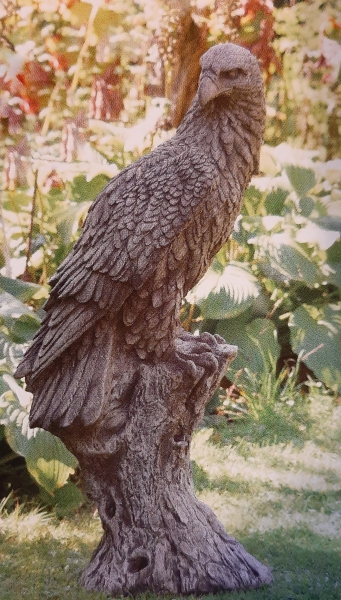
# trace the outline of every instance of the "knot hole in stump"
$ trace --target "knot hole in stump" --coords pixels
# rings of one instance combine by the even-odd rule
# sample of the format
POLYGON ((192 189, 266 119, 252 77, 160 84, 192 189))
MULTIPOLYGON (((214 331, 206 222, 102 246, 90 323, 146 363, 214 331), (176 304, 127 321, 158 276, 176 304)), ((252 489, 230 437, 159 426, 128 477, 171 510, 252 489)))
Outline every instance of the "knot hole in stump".
POLYGON ((129 563, 128 569, 130 573, 136 573, 141 571, 148 566, 149 562, 149 560, 146 556, 142 555, 138 556, 136 556, 132 558, 128 561, 129 563))
POLYGON ((186 435, 183 433, 178 433, 173 436, 173 448, 176 452, 176 454, 179 458, 184 460, 186 457, 188 450, 189 446, 189 442, 186 435))
POLYGON ((107 515, 108 519, 111 519, 115 516, 116 512, 116 504, 113 498, 109 497, 106 502, 105 509, 106 517, 107 515))
POLYGON ((189 445, 189 442, 186 435, 184 433, 180 432, 180 433, 175 434, 173 438, 173 445, 176 446, 181 447, 185 447, 189 445))

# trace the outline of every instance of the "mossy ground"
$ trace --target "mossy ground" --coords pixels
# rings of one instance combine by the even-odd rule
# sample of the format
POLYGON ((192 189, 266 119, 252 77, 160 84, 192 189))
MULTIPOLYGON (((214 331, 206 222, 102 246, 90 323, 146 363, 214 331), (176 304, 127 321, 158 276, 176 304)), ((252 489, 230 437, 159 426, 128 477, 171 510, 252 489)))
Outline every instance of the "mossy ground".
MULTIPOLYGON (((235 535, 248 551, 273 569, 274 585, 263 589, 237 593, 215 595, 217 600, 341 600, 341 406, 334 403, 329 397, 317 396, 306 400, 306 416, 300 419, 293 436, 289 435, 293 427, 277 427, 287 417, 280 410, 277 422, 265 409, 256 420, 246 419, 229 425, 222 419, 212 428, 208 425, 197 432, 192 447, 193 468, 198 497, 211 506, 231 534, 235 535)), ((47 515, 27 507, 4 510, 0 516, 0 600, 39 599, 104 600, 108 596, 98 593, 88 593, 79 586, 78 579, 101 535, 101 526, 97 514, 88 506, 71 515, 59 520, 53 512, 47 515)), ((156 596, 145 594, 139 600, 157 600, 156 596)))

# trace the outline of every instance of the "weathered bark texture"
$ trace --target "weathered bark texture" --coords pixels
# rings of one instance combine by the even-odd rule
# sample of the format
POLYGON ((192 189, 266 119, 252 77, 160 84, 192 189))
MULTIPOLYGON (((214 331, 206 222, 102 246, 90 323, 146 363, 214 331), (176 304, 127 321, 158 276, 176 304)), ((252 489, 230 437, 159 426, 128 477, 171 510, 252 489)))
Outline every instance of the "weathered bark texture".
POLYGON ((189 450, 192 434, 202 417, 205 407, 227 365, 236 355, 236 347, 226 345, 221 337, 204 334, 198 338, 183 332, 176 342, 176 350, 173 359, 155 364, 132 360, 124 360, 125 383, 121 390, 121 397, 109 398, 97 424, 83 428, 73 427, 54 431, 79 460, 88 494, 97 504, 104 530, 102 539, 80 581, 89 590, 99 590, 112 595, 137 593, 148 589, 158 593, 193 594, 258 587, 272 581, 269 569, 250 556, 234 538, 228 535, 211 510, 195 497, 190 466, 189 450))
POLYGON ((201 69, 199 60, 207 48, 207 27, 199 27, 194 21, 190 12, 186 12, 183 17, 181 23, 180 33, 177 45, 177 51, 173 62, 171 79, 169 88, 167 91, 171 101, 171 107, 170 116, 173 127, 178 127, 191 104, 195 95, 197 89, 201 69))

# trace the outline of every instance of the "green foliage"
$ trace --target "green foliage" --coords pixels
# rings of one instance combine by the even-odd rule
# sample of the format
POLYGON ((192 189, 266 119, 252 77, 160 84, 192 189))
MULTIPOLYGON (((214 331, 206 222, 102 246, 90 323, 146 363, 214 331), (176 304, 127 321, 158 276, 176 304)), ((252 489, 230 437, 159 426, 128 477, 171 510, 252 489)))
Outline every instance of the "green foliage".
POLYGON ((26 302, 38 296, 38 298, 41 291, 41 286, 24 281, 14 279, 2 276, 0 276, 0 289, 1 289, 10 294, 22 302, 26 302))
POLYGON ((291 184, 295 191, 301 198, 305 198, 306 193, 314 187, 316 183, 315 172, 311 169, 304 168, 294 165, 288 165, 285 170, 291 184))
MULTIPOLYGON (((38 329, 40 325, 40 319, 38 314, 29 309, 19 298, 23 295, 30 295, 34 289, 34 295, 40 290, 40 286, 31 286, 21 282, 2 277, 0 282, 4 287, 0 289, 0 350, 1 354, 0 373, 12 373, 23 356, 26 348, 28 347, 27 342, 30 342, 34 334, 38 329), (6 287, 16 294, 15 296, 5 290, 6 287)), ((7 388, 0 379, 0 391, 2 392, 7 388)))
POLYGON ((40 498, 44 505, 52 508, 54 513, 59 517, 64 517, 69 514, 80 508, 86 501, 85 497, 82 492, 76 484, 68 480, 62 487, 57 488, 52 496, 47 492, 45 488, 41 488, 40 494, 40 498))
POLYGON ((259 295, 259 287, 256 279, 246 264, 238 263, 232 261, 222 269, 222 266, 217 259, 195 288, 188 294, 188 301, 199 306, 203 316, 208 319, 222 319, 235 317, 247 309, 259 295))
POLYGON ((212 267, 186 299, 197 306, 191 325, 192 332, 208 330, 222 335, 229 343, 239 346, 239 353, 229 369, 229 378, 234 379, 251 406, 250 394, 265 404, 271 397, 274 404, 278 399, 277 390, 285 388, 285 377, 277 379, 276 366, 280 357, 285 358, 290 347, 319 380, 336 392, 341 390, 341 363, 339 350, 341 339, 341 303, 340 272, 341 262, 340 243, 341 223, 338 214, 341 196, 340 175, 335 173, 340 161, 319 162, 310 151, 296 151, 286 144, 276 148, 264 147, 261 162, 265 176, 253 179, 246 193, 242 217, 237 223, 231 239, 218 254, 212 267))
MULTIPOLYGON (((229 376, 241 390, 245 401, 244 405, 235 405, 223 391, 209 404, 209 410, 216 411, 220 404, 224 414, 252 414, 256 419, 262 405, 268 405, 269 417, 276 419, 276 405, 285 395, 287 370, 279 380, 276 376, 276 364, 288 344, 321 381, 335 391, 340 390, 341 368, 337 349, 340 339, 340 279, 341 271, 339 206, 341 195, 337 161, 321 162, 312 154, 282 145, 276 148, 264 147, 261 167, 266 175, 253 180, 246 193, 242 217, 238 220, 232 238, 218 254, 212 266, 202 280, 188 296, 187 301, 193 304, 192 332, 205 330, 218 333, 230 343, 239 346, 239 352, 229 371, 229 376)), ((46 280, 68 252, 77 236, 93 197, 107 180, 107 164, 101 162, 93 178, 90 163, 88 176, 76 175, 65 168, 62 173, 65 188, 46 192, 43 183, 35 186, 36 204, 44 208, 44 213, 36 213, 32 221, 30 207, 32 190, 24 188, 18 192, 6 192, 4 222, 12 247, 11 268, 24 270, 33 282, 1 276, 0 283, 0 347, 2 353, 1 373, 12 374, 39 325, 42 316, 41 305, 48 293, 46 280), (29 269, 25 270, 27 246, 23 241, 32 229, 36 249, 29 258, 29 269)), ((49 433, 39 431, 26 447, 24 440, 29 431, 20 429, 22 416, 15 391, 9 392, 6 377, 0 380, 1 392, 5 392, 2 421, 6 426, 6 437, 13 450, 25 456, 30 473, 51 495, 64 484, 76 465, 49 433), (37 457, 49 456, 45 462, 37 457)))
POLYGON ((28 425, 29 410, 31 403, 31 395, 21 388, 10 375, 4 375, 3 379, 10 389, 1 396, 0 403, 0 424, 6 425, 6 437, 9 444, 14 451, 25 458, 28 470, 34 478, 50 495, 54 495, 56 491, 66 483, 70 473, 73 473, 77 465, 77 460, 65 447, 60 439, 39 428, 30 429, 28 425))
POLYGON ((274 373, 276 369, 276 363, 279 357, 280 351, 280 347, 277 340, 276 329, 273 322, 264 318, 255 318, 248 320, 252 314, 249 312, 244 315, 245 321, 241 319, 231 319, 221 320, 217 323, 216 332, 227 340, 231 344, 238 346, 239 350, 236 358, 233 362, 231 366, 235 373, 247 368, 249 372, 254 374, 261 378, 262 374, 274 373))
POLYGON ((289 141, 298 147, 317 148, 323 147, 326 157, 340 156, 340 145, 339 141, 341 120, 341 39, 339 19, 339 4, 337 0, 314 0, 299 2, 274 10, 276 36, 273 43, 277 56, 281 58, 281 69, 277 69, 270 83, 267 96, 268 114, 268 124, 266 132, 266 142, 273 144, 277 144, 283 141, 289 141))
MULTIPOLYGON (((65 495, 71 504, 78 501, 71 484, 63 485, 75 464, 49 433, 38 431, 32 436, 27 426, 27 409, 20 404, 20 394, 11 377, 43 318, 42 304, 48 295, 48 280, 75 243, 93 198, 120 169, 174 133, 165 117, 169 102, 165 99, 171 67, 176 63, 181 19, 164 2, 83 2, 35 4, 29 0, 7 0, 5 14, 0 13, 0 32, 4 45, 0 52, 0 133, 3 143, 0 149, 0 165, 3 175, 0 217, 0 381, 2 430, 14 450, 25 455, 32 476, 55 497, 65 495)), ((340 239, 341 215, 340 165, 338 161, 319 162, 317 152, 298 151, 284 145, 263 150, 261 169, 267 176, 254 180, 245 195, 242 219, 238 220, 232 240, 219 252, 210 270, 190 294, 183 311, 191 331, 207 330, 221 334, 240 349, 229 373, 243 387, 249 410, 258 415, 263 396, 266 403, 279 398, 285 380, 276 378, 276 363, 288 344, 324 383, 335 390, 340 388, 340 365, 336 349, 340 335, 341 244, 340 239)), ((339 155, 340 89, 340 30, 336 20, 336 2, 303 2, 273 11, 270 3, 260 0, 233 3, 233 10, 197 0, 191 3, 192 19, 209 45, 232 38, 250 48, 260 60, 266 82, 268 117, 265 139, 273 145, 286 140, 316 148, 325 143, 328 157, 339 155), (321 6, 325 11, 325 21, 321 29, 321 6)), ((236 406, 233 410, 245 415, 244 406, 236 406)), ((212 405, 220 402, 218 393, 212 405)))
POLYGON ((262 235, 249 238, 248 243, 255 245, 255 252, 254 257, 258 264, 264 275, 278 283, 289 281, 298 282, 303 280, 308 287, 313 287, 314 283, 320 281, 323 277, 318 265, 311 261, 308 253, 294 240, 292 227, 286 227, 279 233, 274 233, 270 236, 266 235, 262 235))
POLYGON ((310 305, 302 304, 291 314, 289 323, 291 330, 292 345, 295 352, 300 353, 304 353, 302 359, 321 381, 325 382, 328 387, 336 391, 341 389, 341 376, 340 359, 341 337, 341 302, 337 304, 328 304, 319 308, 310 305))
MULTIPOLYGON (((64 494, 60 491, 77 465, 77 461, 58 438, 41 429, 30 429, 28 425, 28 418, 31 401, 31 395, 18 385, 11 375, 15 370, 29 344, 40 325, 40 313, 39 306, 48 293, 46 287, 28 282, 1 276, 0 281, 0 349, 1 353, 0 374, 0 391, 2 395, 0 399, 0 424, 5 425, 5 437, 12 450, 17 454, 25 458, 28 471, 40 486, 45 489, 50 497, 57 493, 64 494)), ((62 495, 60 496, 58 507, 63 505, 62 495)))

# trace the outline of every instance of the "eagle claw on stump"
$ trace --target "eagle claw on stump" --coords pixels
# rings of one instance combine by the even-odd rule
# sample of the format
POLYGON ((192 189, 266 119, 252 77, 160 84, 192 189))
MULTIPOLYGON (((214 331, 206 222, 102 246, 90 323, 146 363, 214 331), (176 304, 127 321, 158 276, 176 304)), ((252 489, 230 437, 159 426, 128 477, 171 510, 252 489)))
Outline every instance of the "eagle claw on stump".
POLYGON ((220 337, 204 333, 196 337, 180 328, 181 301, 203 276, 215 255, 229 237, 241 208, 242 196, 253 174, 257 174, 265 120, 265 103, 262 77, 257 61, 248 50, 229 43, 212 47, 201 59, 202 70, 197 93, 175 136, 126 168, 106 186, 91 206, 79 240, 51 279, 51 291, 42 325, 15 374, 19 378, 25 377, 27 390, 33 392, 30 427, 41 427, 60 437, 79 461, 87 493, 97 505, 105 532, 80 580, 87 589, 113 594, 134 594, 148 589, 156 593, 195 594, 260 587, 272 581, 270 570, 248 554, 236 540, 227 534, 210 509, 195 497, 189 458, 190 440, 219 381, 237 351, 220 337))

